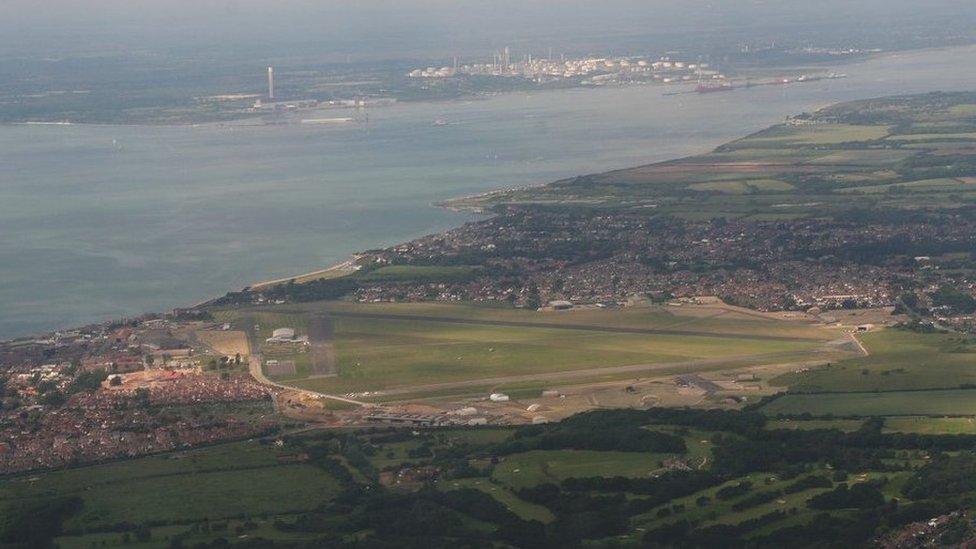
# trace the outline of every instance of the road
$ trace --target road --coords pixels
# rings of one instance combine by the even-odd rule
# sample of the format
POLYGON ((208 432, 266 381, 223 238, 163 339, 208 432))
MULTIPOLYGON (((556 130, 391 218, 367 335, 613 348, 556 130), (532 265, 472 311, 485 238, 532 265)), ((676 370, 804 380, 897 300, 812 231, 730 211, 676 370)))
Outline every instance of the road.
POLYGON ((281 384, 273 381, 266 377, 262 371, 263 357, 259 354, 252 354, 249 361, 249 372, 252 377, 260 383, 266 385, 300 393, 316 398, 325 398, 338 401, 361 406, 374 406, 372 404, 347 398, 342 396, 329 394, 303 389, 281 384))

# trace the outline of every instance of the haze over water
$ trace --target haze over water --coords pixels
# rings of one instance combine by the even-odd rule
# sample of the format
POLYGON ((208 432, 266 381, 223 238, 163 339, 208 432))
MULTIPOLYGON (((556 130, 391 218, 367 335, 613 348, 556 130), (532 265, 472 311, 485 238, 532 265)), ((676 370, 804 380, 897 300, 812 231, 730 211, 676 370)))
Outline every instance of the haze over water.
POLYGON ((837 68, 850 78, 783 87, 762 87, 722 94, 663 96, 663 87, 647 86, 509 94, 484 100, 407 104, 370 110, 369 125, 210 126, 192 127, 0 126, 0 339, 194 303, 259 280, 294 275, 338 262, 359 250, 387 245, 451 227, 474 218, 431 206, 432 202, 465 194, 642 164, 697 153, 782 120, 786 116, 840 101, 904 93, 976 89, 976 47, 892 55, 837 68), (439 118, 450 125, 433 127, 439 118))

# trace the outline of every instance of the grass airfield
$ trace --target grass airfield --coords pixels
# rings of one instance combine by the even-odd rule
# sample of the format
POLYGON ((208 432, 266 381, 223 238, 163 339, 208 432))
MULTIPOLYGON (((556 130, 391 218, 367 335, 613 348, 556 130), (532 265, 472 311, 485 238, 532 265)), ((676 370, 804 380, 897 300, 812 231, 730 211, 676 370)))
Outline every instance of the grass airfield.
MULTIPOLYGON (((260 324, 251 346, 262 346, 262 338, 275 327, 287 326, 302 330, 311 315, 326 315, 333 324, 333 337, 338 365, 337 376, 317 376, 301 366, 304 359, 299 350, 294 358, 299 366, 294 374, 273 378, 280 383, 329 394, 351 394, 382 399, 443 398, 488 390, 532 390, 545 385, 634 379, 653 373, 667 375, 796 361, 832 354, 824 345, 844 336, 843 332, 807 322, 781 319, 721 306, 710 307, 638 306, 622 308, 540 312, 474 304, 418 303, 390 304, 357 304, 343 301, 217 312, 221 321, 260 324)), ((270 346, 275 359, 289 358, 270 346)))

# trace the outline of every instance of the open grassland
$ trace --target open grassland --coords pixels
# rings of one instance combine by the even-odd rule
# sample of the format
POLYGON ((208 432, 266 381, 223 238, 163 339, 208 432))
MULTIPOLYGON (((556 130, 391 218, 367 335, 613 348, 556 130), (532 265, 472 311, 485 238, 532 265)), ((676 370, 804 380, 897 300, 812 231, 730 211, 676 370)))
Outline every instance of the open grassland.
POLYGON ((925 434, 964 434, 969 435, 976 434, 976 417, 956 417, 944 418, 922 417, 896 417, 885 419, 884 432, 895 432, 925 434))
POLYGON ((297 313, 321 311, 340 313, 362 313, 429 317, 429 319, 460 319, 528 323, 542 325, 592 325, 600 327, 694 331, 709 335, 722 334, 755 334, 759 336, 776 336, 822 340, 828 332, 822 327, 812 323, 780 321, 768 315, 749 310, 723 306, 637 306, 611 309, 603 308, 578 308, 571 311, 540 312, 514 308, 505 304, 482 303, 447 303, 439 302, 363 304, 337 301, 303 306, 284 306, 279 310, 297 313))
POLYGON ((890 136, 886 139, 897 141, 930 141, 961 140, 967 141, 972 140, 976 140, 976 133, 970 132, 964 133, 934 133, 912 134, 902 134, 890 136))
POLYGON ((783 419, 781 420, 771 420, 766 423, 765 428, 771 430, 785 429, 786 430, 809 430, 832 429, 847 432, 851 432, 856 431, 863 426, 865 420, 843 419, 836 419, 822 420, 818 419, 802 420, 783 419))
POLYGON ((909 192, 917 190, 932 191, 944 191, 975 188, 972 182, 957 178, 939 178, 932 179, 877 185, 852 187, 844 189, 840 192, 849 193, 863 193, 868 194, 898 192, 909 192))
POLYGON ((749 179, 745 180, 717 181, 689 184, 690 189, 701 191, 713 191, 730 194, 738 194, 753 193, 773 191, 789 191, 795 189, 793 185, 786 182, 773 179, 749 179))
POLYGON ((312 509, 331 498, 338 490, 338 483, 324 471, 308 465, 279 463, 274 450, 254 442, 243 442, 133 460, 37 474, 30 477, 17 477, 0 481, 0 506, 15 506, 49 496, 78 496, 83 502, 82 510, 65 524, 66 531, 108 528, 124 522, 135 524, 150 522, 158 524, 185 523, 265 513, 283 513, 312 509))
POLYGON ((777 126, 741 140, 732 143, 732 148, 761 148, 765 146, 790 147, 809 145, 831 145, 854 142, 871 141, 886 138, 889 134, 892 128, 882 125, 824 124, 804 126, 777 126))
POLYGON ((800 373, 791 373, 774 379, 772 384, 789 387, 794 391, 828 391, 832 392, 855 391, 878 391, 953 388, 976 383, 976 348, 972 344, 972 339, 964 336, 941 334, 922 334, 905 330, 887 329, 859 336, 871 356, 848 359, 830 366, 800 373))
POLYGON ((554 521, 554 515, 545 507, 527 502, 519 498, 511 490, 500 484, 489 479, 459 479, 443 483, 439 488, 448 490, 469 488, 481 491, 496 499, 508 509, 524 520, 536 520, 545 524, 554 521))
POLYGON ((282 543, 307 543, 310 537, 308 534, 283 532, 274 527, 275 521, 280 519, 291 520, 294 516, 287 514, 266 517, 249 516, 246 518, 154 527, 150 529, 150 539, 143 541, 138 540, 132 533, 108 532, 61 536, 55 540, 59 549, 90 549, 94 547, 123 547, 127 549, 165 549, 172 547, 176 538, 180 539, 183 546, 212 543, 218 538, 228 539, 232 538, 247 539, 259 538, 282 543))
MULTIPOLYGON (((340 540, 344 546, 383 536, 390 547, 420 531, 442 533, 446 525, 482 546, 536 520, 534 540, 518 546, 568 546, 584 539, 583 546, 642 545, 667 533, 670 525, 686 521, 697 531, 710 533, 687 546, 745 545, 752 539, 765 546, 793 546, 818 537, 826 512, 832 521, 861 526, 866 509, 894 518, 887 501, 898 498, 898 511, 913 510, 901 524, 930 516, 929 501, 945 498, 954 508, 972 496, 971 472, 976 462, 966 450, 968 439, 909 437, 892 438, 886 433, 853 433, 845 438, 803 429, 789 435, 751 428, 763 419, 751 413, 661 409, 642 411, 597 411, 556 424, 517 428, 381 429, 304 431, 281 437, 281 447, 251 443, 224 445, 164 456, 3 481, 0 506, 14 506, 39 501, 45 496, 78 496, 84 500, 82 510, 64 517, 58 547, 166 547, 204 543, 222 546, 229 540, 242 540, 254 546, 324 546, 340 540), (308 454, 307 464, 282 464, 281 456, 308 454), (140 484, 152 478, 173 479, 172 483, 140 484), (266 470, 278 481, 275 487, 263 477, 266 470), (209 475, 239 475, 214 482, 209 475), (190 498, 186 484, 199 479, 190 498), (938 449, 950 450, 945 457, 934 457, 938 449), (437 482, 427 482, 430 471, 437 475, 437 482)), ((807 420, 807 426, 854 427, 850 420, 807 420)), ((875 533, 857 531, 857 538, 825 546, 860 546, 875 533)), ((927 420, 914 418, 885 418, 895 428, 902 419, 917 425, 927 420)))
POLYGON ((308 316, 304 314, 294 314, 263 309, 243 310, 218 310, 213 312, 214 318, 221 322, 231 323, 234 328, 245 332, 249 334, 253 346, 259 346, 264 343, 266 339, 271 337, 273 331, 278 328, 286 327, 295 329, 299 334, 307 333, 308 316))
MULTIPOLYGON (((543 313, 506 308, 434 303, 369 305, 331 303, 283 308, 274 320, 295 325, 307 314, 327 314, 332 321, 339 376, 301 379, 301 363, 296 376, 286 376, 291 384, 313 390, 336 393, 393 390, 405 394, 439 390, 434 384, 524 382, 535 374, 552 380, 564 372, 600 377, 608 367, 652 368, 681 363, 685 372, 696 365, 713 368, 724 360, 760 363, 816 352, 837 333, 807 323, 780 321, 735 310, 697 311, 652 307, 543 313)), ((263 312, 263 325, 271 321, 263 312)))
POLYGON ((956 389, 951 390, 917 391, 895 391, 872 393, 839 393, 787 395, 777 399, 762 408, 762 412, 771 416, 809 414, 815 416, 825 416, 830 415, 868 417, 891 416, 976 416, 976 389, 956 389))
MULTIPOLYGON (((755 473, 734 479, 717 486, 700 491, 688 496, 676 499, 652 511, 634 518, 634 524, 643 529, 649 529, 674 521, 674 514, 690 520, 697 520, 709 524, 719 524, 734 525, 776 510, 788 511, 793 507, 804 515, 804 520, 809 520, 813 513, 805 509, 805 502, 815 495, 826 492, 829 488, 815 488, 792 494, 786 494, 767 503, 736 511, 733 506, 755 492, 780 490, 790 485, 793 480, 781 480, 774 475, 755 473), (718 497, 719 490, 747 482, 754 487, 742 496, 725 499, 718 497), (681 509, 674 513, 673 509, 681 509)), ((823 472, 814 470, 813 473, 823 472)))
POLYGON ((579 450, 539 450, 508 456, 503 463, 495 467, 492 478, 514 489, 546 483, 558 483, 567 478, 576 477, 647 477, 656 471, 662 470, 661 461, 674 456, 666 454, 585 451, 579 450))

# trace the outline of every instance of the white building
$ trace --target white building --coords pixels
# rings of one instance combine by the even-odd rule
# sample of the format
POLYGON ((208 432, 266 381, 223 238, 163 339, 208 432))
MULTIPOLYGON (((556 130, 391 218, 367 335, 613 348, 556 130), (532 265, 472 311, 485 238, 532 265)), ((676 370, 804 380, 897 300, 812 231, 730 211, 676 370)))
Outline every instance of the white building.
POLYGON ((266 343, 308 343, 308 336, 297 337, 295 329, 284 327, 273 330, 272 337, 266 339, 266 343))

